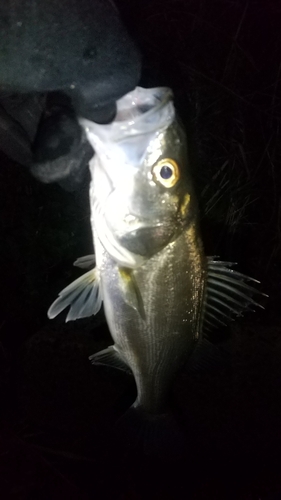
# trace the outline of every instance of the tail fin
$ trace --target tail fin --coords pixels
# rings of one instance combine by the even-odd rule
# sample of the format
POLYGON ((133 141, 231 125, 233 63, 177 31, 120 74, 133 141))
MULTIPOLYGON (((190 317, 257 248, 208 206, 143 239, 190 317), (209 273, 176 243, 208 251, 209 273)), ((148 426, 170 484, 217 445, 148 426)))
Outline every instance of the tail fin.
POLYGON ((186 447, 186 437, 183 430, 171 412, 163 414, 151 414, 144 411, 138 407, 132 406, 117 422, 115 426, 116 436, 118 444, 126 453, 141 453, 146 455, 157 456, 164 460, 175 460, 179 459, 184 455, 186 447))

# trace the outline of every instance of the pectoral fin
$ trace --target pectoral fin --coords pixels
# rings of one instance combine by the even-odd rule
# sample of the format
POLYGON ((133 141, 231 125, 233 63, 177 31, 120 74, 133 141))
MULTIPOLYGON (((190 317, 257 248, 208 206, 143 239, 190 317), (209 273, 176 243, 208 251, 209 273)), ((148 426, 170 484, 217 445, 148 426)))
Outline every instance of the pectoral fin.
POLYGON ((132 269, 125 268, 123 267, 119 267, 120 288, 123 294, 123 297, 126 303, 138 312, 142 319, 145 320, 145 314, 142 297, 138 286, 136 282, 134 274, 132 269))
POLYGON ((49 319, 53 319, 70 305, 70 309, 66 318, 65 322, 91 316, 97 314, 101 307, 102 299, 99 283, 98 269, 94 268, 77 279, 61 291, 58 298, 53 303, 50 307, 47 313, 49 319))
POLYGON ((118 350, 116 346, 112 345, 107 348, 92 355, 89 358, 92 364, 97 365, 104 365, 109 366, 126 372, 132 374, 130 367, 128 365, 118 350))

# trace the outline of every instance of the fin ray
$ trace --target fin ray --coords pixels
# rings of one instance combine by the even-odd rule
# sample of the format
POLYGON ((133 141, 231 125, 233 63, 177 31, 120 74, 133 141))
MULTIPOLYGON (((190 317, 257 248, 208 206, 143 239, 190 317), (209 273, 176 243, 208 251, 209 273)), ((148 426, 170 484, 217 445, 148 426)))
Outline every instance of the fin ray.
MULTIPOLYGON (((242 292, 238 289, 219 280, 214 280, 211 278, 212 279, 208 279, 208 283, 219 287, 229 291, 230 292, 236 295, 237 295, 246 301, 255 305, 262 308, 264 307, 255 301, 250 297, 246 294, 242 292)), ((257 291, 251 287, 248 287, 248 292, 252 293, 257 291)), ((214 288, 211 289, 214 290, 214 288)))
POLYGON ((89 358, 92 364, 97 365, 103 365, 112 367, 128 373, 133 374, 129 366, 120 352, 116 346, 112 345, 107 348, 92 355, 89 358))
POLYGON ((76 259, 76 261, 72 264, 76 267, 78 267, 84 269, 85 269, 96 266, 95 265, 95 256, 94 254, 90 254, 76 259))
MULTIPOLYGON (((215 302, 216 303, 220 306, 225 308, 229 310, 229 312, 234 314, 238 317, 240 315, 240 311, 237 309, 236 309, 229 304, 225 301, 220 300, 220 299, 213 295, 209 295, 208 300, 206 307, 210 305, 211 302, 215 302)), ((223 294, 224 296, 226 295, 224 294, 223 294)))
POLYGON ((205 305, 208 310, 208 311, 205 313, 209 312, 209 309, 210 309, 214 311, 221 316, 223 316, 227 318, 229 320, 233 320, 233 318, 230 318, 229 314, 228 314, 220 309, 216 307, 210 303, 209 303, 205 305))
POLYGON ((254 281, 259 284, 259 281, 252 279, 254 278, 249 278, 245 275, 241 273, 236 273, 234 270, 234 273, 230 275, 226 275, 223 270, 220 272, 209 271, 208 276, 214 280, 215 281, 216 280, 220 281, 227 282, 236 286, 247 289, 250 291, 250 289, 255 293, 257 293, 257 290, 246 283, 245 284, 245 280, 249 280, 254 281))
POLYGON ((208 311, 207 310, 206 314, 208 318, 215 320, 215 322, 217 322, 222 325, 227 326, 227 324, 220 319, 214 314, 208 311))
POLYGON ((209 274, 212 275, 217 276, 219 269, 219 276, 223 279, 227 279, 227 275, 243 280, 252 281, 260 285, 260 281, 253 278, 242 273, 236 271, 236 270, 228 268, 221 266, 213 266, 209 263, 208 268, 209 274), (223 276, 226 275, 225 277, 223 276))
POLYGON ((265 308, 251 297, 255 294, 258 295, 268 296, 252 286, 248 285, 247 281, 258 283, 260 282, 246 275, 236 271, 230 268, 236 263, 217 260, 213 257, 207 257, 207 275, 206 292, 204 308, 204 313, 203 330, 208 330, 219 327, 227 324, 219 317, 224 316, 228 321, 233 321, 233 316, 239 317, 243 316, 243 312, 251 310, 253 312, 253 305, 263 309, 265 308))
POLYGON ((89 271, 77 279, 61 291, 58 298, 51 305, 47 313, 49 319, 53 319, 70 305, 70 309, 66 318, 66 322, 72 320, 88 317, 95 314, 100 310, 102 303, 102 298, 99 283, 99 279, 97 270, 96 268, 89 271))

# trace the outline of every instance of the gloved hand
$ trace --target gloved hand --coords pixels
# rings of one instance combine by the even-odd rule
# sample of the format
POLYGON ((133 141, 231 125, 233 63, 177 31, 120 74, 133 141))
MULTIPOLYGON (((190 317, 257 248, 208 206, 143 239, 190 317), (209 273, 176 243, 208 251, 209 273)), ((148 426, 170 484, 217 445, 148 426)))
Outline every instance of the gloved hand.
POLYGON ((140 55, 122 24, 117 10, 111 0, 12 0, 1 0, 0 8, 0 148, 5 150, 15 159, 22 158, 22 162, 28 165, 35 176, 43 182, 63 181, 66 188, 73 188, 83 176, 83 172, 93 152, 77 121, 77 115, 102 123, 110 122, 114 117, 117 99, 131 90, 137 85, 140 75, 140 55), (15 99, 20 106, 13 106, 15 99), (8 142, 15 141, 14 147, 8 142), (28 147, 33 152, 28 155, 28 147))

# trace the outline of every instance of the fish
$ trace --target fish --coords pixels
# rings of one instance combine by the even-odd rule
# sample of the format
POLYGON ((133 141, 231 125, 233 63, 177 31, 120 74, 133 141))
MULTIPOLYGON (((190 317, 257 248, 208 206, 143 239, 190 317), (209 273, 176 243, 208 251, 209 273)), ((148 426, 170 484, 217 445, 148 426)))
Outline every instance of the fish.
POLYGON ((186 134, 175 110, 172 90, 164 87, 149 89, 137 87, 117 102, 117 115, 111 124, 101 125, 81 118, 80 122, 95 153, 90 163, 91 180, 90 191, 91 225, 93 234, 94 254, 78 259, 74 265, 91 269, 64 289, 48 310, 48 318, 53 318, 70 306, 66 321, 74 320, 97 314, 103 304, 106 319, 113 341, 111 346, 89 357, 93 365, 109 365, 132 374, 136 382, 137 396, 128 414, 136 422, 138 416, 160 428, 160 423, 169 413, 169 398, 174 379, 209 332, 248 310, 261 306, 253 297, 258 291, 254 284, 259 282, 233 269, 233 263, 205 256, 200 230, 200 215, 190 167, 186 134))

